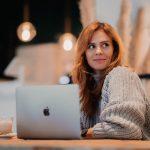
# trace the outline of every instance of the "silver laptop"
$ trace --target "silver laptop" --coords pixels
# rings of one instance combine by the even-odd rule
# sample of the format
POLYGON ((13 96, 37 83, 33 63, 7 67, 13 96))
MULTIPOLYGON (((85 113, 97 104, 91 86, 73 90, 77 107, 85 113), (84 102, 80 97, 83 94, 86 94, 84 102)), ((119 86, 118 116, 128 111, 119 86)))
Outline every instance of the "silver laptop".
POLYGON ((78 85, 74 84, 69 84, 67 85, 61 85, 39 86, 23 86, 16 89, 16 110, 17 134, 18 138, 31 139, 31 138, 36 139, 79 139, 81 138, 80 133, 80 117, 79 94, 79 90, 78 85))

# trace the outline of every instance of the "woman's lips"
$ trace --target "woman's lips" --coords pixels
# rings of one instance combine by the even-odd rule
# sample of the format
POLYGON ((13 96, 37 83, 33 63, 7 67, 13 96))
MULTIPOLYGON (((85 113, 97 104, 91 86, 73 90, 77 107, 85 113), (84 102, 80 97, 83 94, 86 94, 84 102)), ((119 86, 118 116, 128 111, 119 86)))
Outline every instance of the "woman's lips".
POLYGON ((107 59, 93 59, 93 61, 101 63, 102 63, 107 59))

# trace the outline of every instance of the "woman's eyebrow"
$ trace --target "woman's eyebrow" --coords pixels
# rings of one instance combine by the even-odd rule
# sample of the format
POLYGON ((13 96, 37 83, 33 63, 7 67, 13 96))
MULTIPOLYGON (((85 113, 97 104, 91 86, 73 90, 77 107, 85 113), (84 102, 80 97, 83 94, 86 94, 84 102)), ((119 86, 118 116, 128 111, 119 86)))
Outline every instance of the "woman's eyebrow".
POLYGON ((102 41, 99 43, 112 43, 110 41, 106 40, 102 41))
MULTIPOLYGON (((101 44, 106 43, 112 43, 110 41, 106 40, 98 42, 101 44)), ((88 45, 91 44, 98 44, 95 42, 89 42, 88 45)))
POLYGON ((91 44, 97 44, 93 42, 89 42, 88 45, 91 44))

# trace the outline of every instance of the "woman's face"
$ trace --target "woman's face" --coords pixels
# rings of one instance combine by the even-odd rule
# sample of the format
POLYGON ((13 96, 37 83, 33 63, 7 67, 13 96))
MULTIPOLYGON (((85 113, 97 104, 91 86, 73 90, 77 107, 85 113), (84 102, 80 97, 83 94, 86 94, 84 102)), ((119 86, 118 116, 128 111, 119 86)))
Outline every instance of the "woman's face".
POLYGON ((111 38, 102 30, 97 30, 93 35, 89 44, 88 43, 88 47, 85 53, 86 54, 86 58, 89 65, 95 72, 96 73, 97 73, 103 70, 108 67, 111 62, 111 60, 113 53, 113 48, 114 50, 111 38))

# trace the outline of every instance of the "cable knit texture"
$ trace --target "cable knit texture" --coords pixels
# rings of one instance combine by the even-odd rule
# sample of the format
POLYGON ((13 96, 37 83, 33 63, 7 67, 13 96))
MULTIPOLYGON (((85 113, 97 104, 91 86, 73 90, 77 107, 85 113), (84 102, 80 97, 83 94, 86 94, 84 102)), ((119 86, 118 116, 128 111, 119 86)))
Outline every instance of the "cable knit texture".
POLYGON ((81 112, 81 130, 85 130, 92 127, 93 129, 93 137, 96 138, 105 138, 128 139, 150 139, 150 103, 147 97, 146 96, 145 91, 140 80, 140 79, 136 73, 129 70, 128 68, 119 66, 115 68, 106 76, 103 86, 102 91, 102 97, 99 103, 99 112, 94 116, 90 118, 85 115, 84 112, 81 112))

